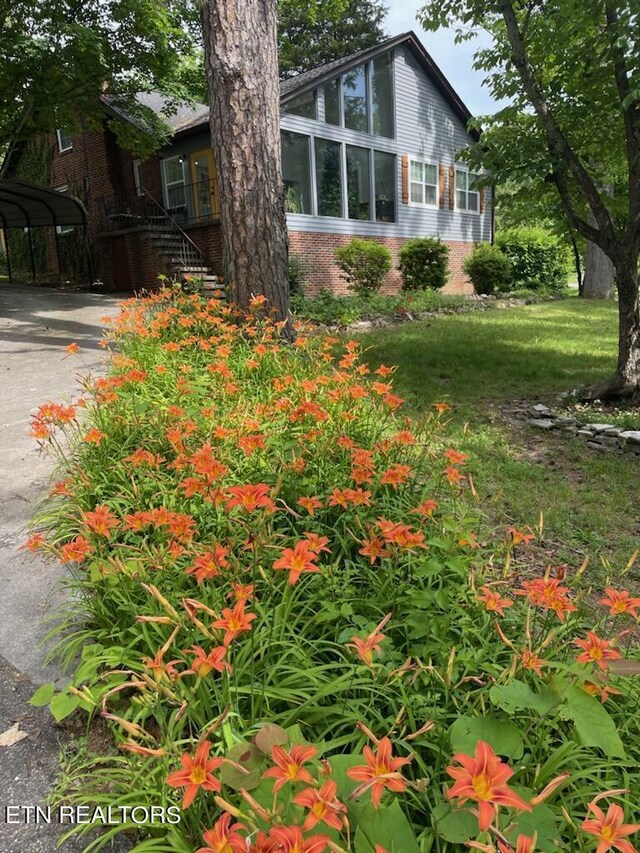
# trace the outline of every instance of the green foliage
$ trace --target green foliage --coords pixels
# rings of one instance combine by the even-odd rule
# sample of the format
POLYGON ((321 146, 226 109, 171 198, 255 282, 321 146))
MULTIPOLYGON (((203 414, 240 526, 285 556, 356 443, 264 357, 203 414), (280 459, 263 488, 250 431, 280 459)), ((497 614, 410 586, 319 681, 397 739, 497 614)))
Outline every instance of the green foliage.
POLYGON ((384 279, 392 267, 391 253, 386 247, 374 240, 368 240, 360 238, 353 238, 350 243, 335 250, 335 257, 342 274, 350 289, 360 296, 366 297, 378 291, 382 285, 384 279))
POLYGON ((78 130, 81 122, 100 122, 105 115, 100 98, 106 87, 117 104, 146 128, 132 139, 130 129, 122 122, 113 122, 114 132, 128 131, 128 143, 142 152, 148 152, 167 132, 167 126, 159 122, 153 112, 141 106, 135 96, 140 92, 161 91, 171 98, 186 98, 189 93, 181 77, 183 66, 182 55, 193 51, 193 42, 186 26, 186 4, 153 0, 86 0, 81 7, 48 0, 35 4, 26 0, 16 0, 9 10, 0 14, 3 60, 0 70, 0 89, 4 93, 0 105, 0 146, 28 141, 39 134, 62 128, 71 132, 78 130))
POLYGON ((290 254, 288 260, 289 286, 290 296, 302 295, 305 275, 305 263, 302 256, 290 254))
POLYGON ((472 253, 465 258, 463 266, 464 271, 473 284, 477 294, 491 294, 495 291, 502 292, 508 292, 512 283, 512 274, 513 270, 511 261, 499 247, 486 243, 480 243, 474 249, 472 253))
POLYGON ((556 236, 540 228, 522 226, 499 232, 496 236, 496 245, 512 263, 512 287, 551 292, 560 292, 566 288, 569 262, 568 251, 563 242, 556 236))
POLYGON ((454 311, 473 310, 476 304, 463 296, 445 295, 433 290, 423 291, 401 292, 392 296, 377 294, 369 296, 339 296, 323 288, 317 296, 310 298, 294 295, 291 301, 291 310, 298 319, 329 325, 347 325, 362 320, 381 318, 391 319, 415 316, 425 312, 445 313, 454 311))
POLYGON ((281 76, 288 77, 375 45, 385 37, 383 23, 388 11, 382 0, 331 0, 320 3, 297 0, 277 0, 278 22, 279 58, 281 76))
POLYGON ((436 290, 441 288, 447 283, 449 248, 439 238, 430 238, 426 237, 413 239, 405 242, 400 251, 399 267, 403 281, 403 290, 407 291, 422 290, 436 290))

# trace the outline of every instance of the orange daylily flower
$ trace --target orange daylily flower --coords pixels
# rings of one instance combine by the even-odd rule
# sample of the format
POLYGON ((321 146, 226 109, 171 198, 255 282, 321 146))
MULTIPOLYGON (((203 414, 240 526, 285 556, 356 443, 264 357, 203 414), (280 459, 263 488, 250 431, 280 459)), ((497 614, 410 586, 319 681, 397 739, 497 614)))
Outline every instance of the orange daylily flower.
POLYGON ((301 827, 273 827, 270 832, 268 846, 259 848, 259 853, 272 853, 276 851, 284 853, 323 853, 326 849, 329 842, 329 837, 325 835, 315 835, 305 839, 301 827), (272 846, 275 840, 276 846, 272 846))
POLYGON ((481 588, 481 592, 477 597, 478 601, 480 601, 484 604, 487 611, 492 611, 497 613, 501 616, 504 616, 504 608, 512 606, 515 603, 511 600, 506 598, 502 598, 498 592, 485 585, 481 588))
POLYGON ((80 352, 80 348, 78 344, 74 342, 65 347, 65 352, 69 355, 76 354, 80 352))
POLYGON ((275 570, 288 570, 290 574, 288 580, 289 584, 294 585, 297 581, 302 573, 311 572, 320 572, 320 567, 315 563, 319 555, 307 538, 297 542, 293 548, 286 548, 281 552, 281 556, 273 563, 272 568, 275 570))
POLYGON ((465 463, 469 459, 468 455, 450 448, 449 448, 443 453, 451 465, 457 465, 465 463))
POLYGON ((526 544, 536 538, 532 532, 525 532, 521 531, 512 525, 506 529, 506 532, 510 538, 512 545, 526 544))
POLYGON ((203 839, 207 846, 198 849, 195 853, 246 853, 247 849, 247 843, 245 839, 237 833, 240 830, 246 830, 246 826, 240 823, 234 823, 230 827, 231 815, 225 812, 212 828, 203 833, 203 839))
POLYGON ((293 798, 294 803, 310 810, 301 828, 306 831, 312 828, 319 822, 323 822, 328 826, 340 831, 342 824, 342 815, 346 812, 346 808, 337 798, 337 784, 332 780, 328 780, 319 788, 308 787, 293 798))
POLYGON ((636 619, 638 615, 637 611, 640 606, 640 598, 632 598, 627 590, 617 591, 610 587, 605 587, 606 597, 599 599, 598 603, 603 605, 609 607, 611 615, 619 615, 623 613, 629 613, 636 619))
POLYGON ((297 503, 305 509, 306 509, 309 515, 313 517, 316 509, 320 509, 322 506, 322 501, 314 496, 309 497, 305 496, 298 499, 297 503))
POLYGON ((196 557, 193 564, 186 569, 186 573, 194 575, 199 585, 204 581, 218 576, 224 568, 228 567, 227 555, 229 554, 229 550, 220 544, 216 544, 213 549, 196 557))
POLYGON ((271 757, 276 766, 264 771, 263 778, 272 778, 276 780, 273 787, 274 793, 278 791, 288 783, 298 782, 313 783, 313 779, 310 774, 302 765, 316 756, 317 748, 311 745, 300 745, 296 744, 288 751, 276 744, 272 749, 271 757))
POLYGON ((446 772, 456 781, 446 792, 448 799, 459 799, 462 804, 471 799, 478 802, 479 828, 482 833, 487 830, 496 816, 499 806, 503 805, 521 810, 530 811, 531 807, 514 791, 509 788, 506 783, 514 774, 513 770, 499 758, 490 745, 481 739, 476 745, 474 757, 461 753, 455 755, 452 760, 461 766, 448 766, 446 772))
MULTIPOLYGON (((532 853, 535 846, 537 835, 536 833, 531 837, 520 834, 518 835, 516 841, 515 853, 532 853)), ((499 840, 498 843, 498 847, 501 853, 514 853, 513 847, 499 840)))
POLYGON ((269 496, 270 490, 270 486, 264 483, 248 484, 243 486, 231 487, 227 490, 227 494, 231 496, 227 500, 227 508, 231 509, 237 506, 242 508, 248 512, 253 512, 259 509, 263 509, 269 512, 274 512, 276 507, 273 501, 269 496))
POLYGON ((410 511, 413 514, 419 514, 424 516, 428 518, 432 516, 435 511, 438 507, 438 502, 432 499, 428 499, 424 501, 414 509, 410 511))
POLYGON ((596 663, 600 669, 607 669, 607 660, 615 660, 621 658, 621 653, 611 647, 609 641, 599 637, 593 632, 587 631, 587 638, 577 639, 573 643, 584 650, 576 659, 578 663, 596 663))
POLYGON ((542 667, 547 666, 547 662, 542 659, 535 653, 531 649, 525 648, 520 655, 521 666, 525 669, 533 670, 538 676, 542 676, 542 667))
POLYGON ((356 797, 370 789, 373 806, 377 808, 385 788, 395 792, 402 792, 406 790, 407 783, 400 771, 401 767, 411 762, 411 758, 392 757, 392 744, 387 736, 378 741, 375 754, 367 744, 363 749, 363 756, 367 764, 351 768, 346 772, 349 778, 363 783, 353 792, 352 796, 356 797))
POLYGON ((390 619, 392 614, 388 613, 366 638, 362 638, 357 636, 353 636, 350 642, 346 644, 346 648, 353 648, 357 653, 361 659, 367 666, 372 667, 373 663, 373 652, 379 653, 381 650, 381 642, 385 639, 385 635, 380 630, 387 624, 390 619))
POLYGON ((93 511, 87 511, 82 514, 83 519, 89 528, 95 533, 108 539, 111 537, 111 531, 118 526, 118 521, 116 517, 106 505, 97 505, 93 511))
POLYGON ((189 672, 201 677, 206 677, 212 670, 220 673, 231 670, 231 665, 223 661, 228 649, 226 645, 219 646, 206 653, 202 647, 194 645, 190 651, 194 655, 189 672))
POLYGON ((569 589, 560 584, 560 579, 545 577, 523 582, 522 589, 516 590, 515 595, 526 595, 532 605, 554 610, 562 623, 567 613, 576 611, 576 607, 568 597, 569 589))
POLYGON ((381 484, 388 484, 392 486, 394 490, 397 490, 399 486, 407 482, 411 474, 411 469, 408 465, 394 464, 381 473, 380 480, 381 484))
POLYGON ((36 552, 44 547, 46 543, 46 539, 44 533, 36 533, 29 537, 29 538, 25 544, 20 549, 26 549, 32 553, 36 552))
POLYGON ((606 814, 597 806, 597 798, 588 805, 588 812, 594 813, 595 819, 586 818, 582 825, 583 831, 596 837, 599 842, 595 853, 605 853, 612 848, 616 848, 622 853, 637 853, 632 844, 624 839, 640 830, 640 824, 624 824, 624 811, 618 804, 611 804, 606 814))
POLYGON ((85 443, 92 444, 99 446, 102 442, 107 436, 104 432, 96 428, 92 428, 85 434, 83 440, 85 443))
POLYGON ((93 547, 87 539, 82 536, 77 536, 70 542, 65 544, 61 550, 61 558, 62 562, 67 563, 73 562, 82 563, 89 554, 93 552, 93 547))
POLYGON ((359 549, 359 553, 369 557, 371 566, 379 558, 389 557, 390 552, 386 550, 384 546, 385 544, 383 539, 377 535, 373 535, 369 538, 363 539, 361 543, 363 547, 359 549))
POLYGON ((221 617, 212 623, 211 627, 215 629, 221 629, 225 631, 223 640, 223 644, 226 648, 240 633, 251 630, 251 622, 258 617, 256 613, 245 613, 245 600, 239 600, 232 609, 225 607, 222 611, 221 617))
POLYGON ((180 759, 183 769, 174 772, 167 777, 166 782, 170 787, 185 788, 182 806, 183 810, 188 808, 196 797, 200 788, 206 791, 221 792, 221 782, 211 774, 223 764, 223 759, 219 757, 213 758, 208 758, 212 743, 206 740, 199 744, 193 757, 189 753, 185 752, 180 759))

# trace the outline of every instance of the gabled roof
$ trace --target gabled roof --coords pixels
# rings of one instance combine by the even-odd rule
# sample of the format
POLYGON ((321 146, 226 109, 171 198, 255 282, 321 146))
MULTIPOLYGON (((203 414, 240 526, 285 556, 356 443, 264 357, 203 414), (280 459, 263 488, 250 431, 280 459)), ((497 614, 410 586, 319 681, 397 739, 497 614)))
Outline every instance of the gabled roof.
POLYGON ((406 45, 412 52, 436 87, 454 112, 466 126, 473 116, 412 30, 379 43, 372 47, 320 66, 283 81, 280 85, 281 103, 285 104, 293 98, 308 91, 340 74, 397 46, 406 45))
MULTIPOLYGON (((205 104, 181 102, 177 102, 157 92, 150 92, 146 93, 137 93, 136 98, 139 104, 151 110, 176 134, 190 127, 206 124, 209 119, 209 107, 205 104)), ((102 94, 101 100, 106 110, 118 118, 123 119, 143 128, 140 120, 131 116, 128 111, 119 104, 117 100, 107 94, 102 94)))
MULTIPOLYGON (((428 76, 454 113, 466 125, 473 116, 412 30, 387 39, 373 46, 301 73, 280 83, 281 104, 284 105, 297 96, 312 90, 323 83, 397 46, 404 45, 409 48, 428 76)), ((176 104, 158 93, 145 93, 137 96, 140 103, 148 107, 167 123, 176 138, 199 130, 209 123, 209 106, 202 104, 176 104)), ((106 108, 122 119, 138 123, 115 103, 107 94, 101 97, 106 108)), ((477 131, 471 130, 473 138, 479 138, 477 131)))

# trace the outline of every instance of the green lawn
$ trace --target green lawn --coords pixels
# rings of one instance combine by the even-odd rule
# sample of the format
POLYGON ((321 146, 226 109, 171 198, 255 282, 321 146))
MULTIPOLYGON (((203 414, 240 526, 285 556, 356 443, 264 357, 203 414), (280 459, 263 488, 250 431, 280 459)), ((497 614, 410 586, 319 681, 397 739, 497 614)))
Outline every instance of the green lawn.
MULTIPOLYGON (((591 557, 592 565, 602 567, 603 560, 621 567, 640 544, 640 511, 638 497, 640 459, 590 451, 582 441, 543 433, 510 417, 511 405, 523 400, 558 405, 557 394, 605 378, 615 366, 617 310, 614 304, 583 302, 573 298, 562 301, 508 309, 438 317, 431 320, 378 331, 363 336, 370 364, 399 364, 395 389, 406 398, 414 416, 429 411, 434 400, 446 400, 454 407, 453 422, 457 443, 472 455, 471 471, 490 523, 535 527, 542 512, 545 526, 536 552, 541 562, 580 564, 586 555, 591 557), (464 434, 465 422, 471 429, 464 434)), ((592 419, 608 417, 599 411, 592 419)))

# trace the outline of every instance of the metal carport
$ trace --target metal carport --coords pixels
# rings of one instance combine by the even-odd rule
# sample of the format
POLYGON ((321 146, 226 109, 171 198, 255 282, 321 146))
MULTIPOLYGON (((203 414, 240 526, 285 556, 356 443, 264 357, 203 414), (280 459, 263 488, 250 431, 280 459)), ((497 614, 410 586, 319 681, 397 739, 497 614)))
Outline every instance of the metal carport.
MULTIPOLYGON (((60 274, 62 274, 58 228, 66 226, 82 226, 84 230, 88 272, 90 284, 93 280, 91 259, 87 237, 87 212, 81 201, 71 195, 54 190, 50 188, 15 179, 0 179, 0 228, 4 231, 6 236, 9 229, 26 229, 28 233, 32 278, 36 279, 35 261, 32 234, 32 228, 53 227, 58 268, 60 274)), ((5 245, 9 281, 12 282, 11 260, 9 252, 9 242, 7 238, 5 245)))

